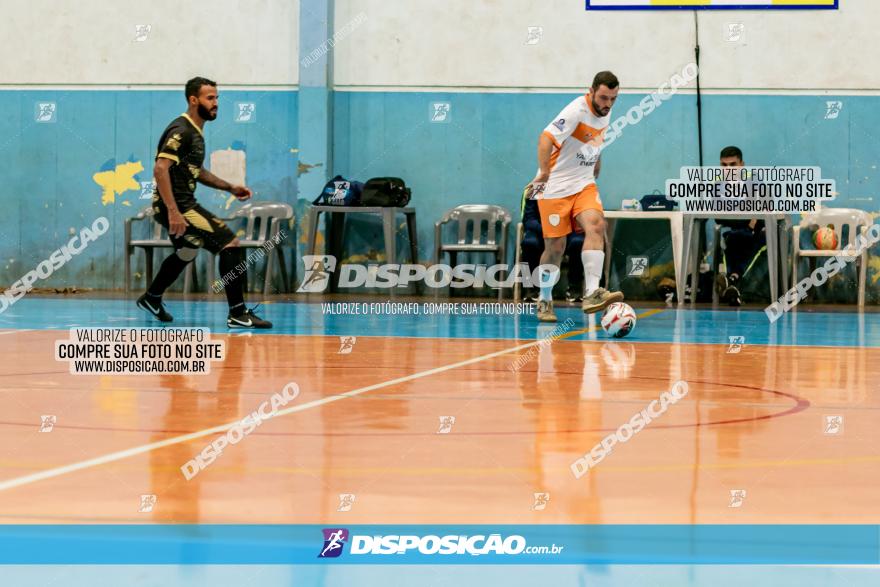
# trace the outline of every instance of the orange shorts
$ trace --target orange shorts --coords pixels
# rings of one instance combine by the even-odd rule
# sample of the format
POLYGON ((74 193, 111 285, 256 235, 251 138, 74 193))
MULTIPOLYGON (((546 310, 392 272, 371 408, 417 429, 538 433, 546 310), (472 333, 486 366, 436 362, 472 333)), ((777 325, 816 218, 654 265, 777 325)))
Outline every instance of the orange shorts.
POLYGON ((550 238, 567 236, 573 231, 581 232, 582 230, 576 220, 576 216, 586 210, 596 210, 602 213, 603 209, 596 183, 593 183, 584 188, 581 192, 567 197, 537 200, 539 209, 544 237, 550 238))

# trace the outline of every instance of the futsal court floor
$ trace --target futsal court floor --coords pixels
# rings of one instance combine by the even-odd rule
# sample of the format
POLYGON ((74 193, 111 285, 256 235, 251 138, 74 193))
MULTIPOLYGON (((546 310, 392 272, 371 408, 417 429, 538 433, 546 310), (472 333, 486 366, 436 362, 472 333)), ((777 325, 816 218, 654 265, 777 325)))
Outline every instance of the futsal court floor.
POLYGON ((54 355, 54 341, 67 338, 70 327, 154 327, 129 300, 28 297, 0 315, 0 516, 5 523, 417 524, 880 524, 877 484, 880 479, 877 382, 880 369, 880 315, 798 310, 770 325, 762 310, 642 309, 636 330, 626 339, 609 339, 594 320, 573 307, 557 309, 563 335, 548 342, 553 326, 539 325, 533 316, 325 315, 316 303, 270 303, 261 310, 276 325, 272 331, 227 334, 224 302, 168 301, 176 326, 206 326, 227 344, 227 358, 205 375, 74 375, 54 355), (188 482, 179 469, 219 435, 222 426, 241 419, 292 381, 302 390, 296 399, 188 482), (687 381, 689 394, 624 444, 619 444, 588 475, 576 480, 569 465, 679 380, 687 381), (142 494, 157 496, 152 512, 139 512, 142 494), (51 433, 40 432, 42 414, 57 416, 51 433), (545 508, 535 508, 535 493, 549 493, 545 508), (355 495, 348 511, 339 511, 343 494, 355 495), (732 507, 731 491, 743 491, 741 503, 732 507), (829 416, 839 423, 829 434, 829 416))

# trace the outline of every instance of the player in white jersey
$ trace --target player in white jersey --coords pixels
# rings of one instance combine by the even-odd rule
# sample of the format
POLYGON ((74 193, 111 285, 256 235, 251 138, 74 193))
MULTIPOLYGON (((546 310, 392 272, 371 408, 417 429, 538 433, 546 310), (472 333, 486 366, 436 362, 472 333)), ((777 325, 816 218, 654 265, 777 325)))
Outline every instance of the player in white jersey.
POLYGON ((605 71, 597 74, 588 93, 572 101, 545 129, 539 138, 538 153, 539 171, 530 185, 538 202, 545 242, 541 263, 553 268, 542 272, 537 316, 541 322, 556 322, 556 317, 553 311, 552 287, 558 281, 559 267, 566 245, 566 238, 573 230, 585 232, 585 237, 581 254, 584 269, 585 291, 581 309, 587 314, 601 310, 611 303, 624 300, 621 292, 610 292, 598 286, 604 267, 604 246, 605 224, 603 210, 596 182, 601 166, 600 151, 604 133, 610 123, 610 113, 619 91, 619 81, 613 73, 605 71))

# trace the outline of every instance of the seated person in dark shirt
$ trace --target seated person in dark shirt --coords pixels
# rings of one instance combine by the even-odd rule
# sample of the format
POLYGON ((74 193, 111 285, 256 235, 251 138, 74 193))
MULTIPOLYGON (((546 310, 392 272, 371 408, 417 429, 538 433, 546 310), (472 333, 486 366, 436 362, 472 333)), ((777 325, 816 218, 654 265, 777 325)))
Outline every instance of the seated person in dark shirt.
MULTIPOLYGON (((715 283, 722 301, 732 306, 740 306, 742 301, 739 287, 741 280, 751 267, 766 243, 765 222, 757 219, 745 219, 741 220, 719 219, 717 223, 728 230, 722 230, 721 234, 724 244, 723 254, 726 262, 726 273, 719 272, 715 283)), ((744 167, 742 151, 738 147, 730 146, 723 149, 720 154, 720 167, 744 167)))
MULTIPOLYGON (((521 214, 524 227, 521 247, 523 260, 528 263, 530 272, 534 273, 535 268, 540 264, 540 259, 544 249, 544 240, 537 200, 527 198, 530 190, 526 190, 523 194, 521 206, 521 214)), ((565 296, 567 301, 572 302, 582 301, 584 286, 584 270, 580 253, 583 245, 584 237, 584 232, 572 232, 567 238, 565 251, 564 255, 568 257, 567 275, 568 287, 565 296)), ((531 301, 537 300, 538 294, 538 288, 527 288, 524 294, 524 299, 531 301)))

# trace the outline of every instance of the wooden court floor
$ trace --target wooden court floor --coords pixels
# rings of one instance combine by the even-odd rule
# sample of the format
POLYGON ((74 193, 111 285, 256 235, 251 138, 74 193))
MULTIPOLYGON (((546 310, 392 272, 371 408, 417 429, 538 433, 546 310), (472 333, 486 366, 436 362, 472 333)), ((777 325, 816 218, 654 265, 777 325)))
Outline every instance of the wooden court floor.
MULTIPOLYGON (((795 344, 746 344, 737 352, 725 343, 710 344, 687 335, 674 340, 660 327, 676 310, 644 312, 632 338, 611 341, 584 322, 553 343, 536 344, 548 332, 533 325, 513 338, 469 322, 468 337, 385 335, 388 326, 356 327, 356 343, 343 353, 338 327, 313 315, 321 309, 273 305, 272 313, 297 312, 299 317, 273 334, 227 335, 218 326, 216 336, 226 338, 228 357, 207 375, 73 375, 54 356, 54 341, 67 336, 62 326, 27 313, 44 309, 22 305, 19 316, 4 319, 0 340, 0 517, 5 523, 148 522, 250 523, 572 523, 635 524, 672 523, 880 523, 877 485, 880 480, 879 355, 872 321, 861 344, 821 346, 821 331, 795 344), (180 468, 222 433, 209 429, 241 419, 291 381, 300 385, 299 397, 187 482, 180 468), (681 379, 687 382, 689 394, 577 480, 569 465, 681 379), (42 414, 57 416, 52 432, 39 432, 42 414), (142 495, 155 495, 152 511, 142 511, 142 495)), ((753 315, 734 317, 683 310, 691 334, 729 326, 732 320, 760 324, 753 315)), ((110 306, 105 316, 125 315, 128 306, 110 306)), ((835 322, 833 317, 816 318, 819 330, 835 322)), ((398 316, 400 333, 412 332, 398 316)))

